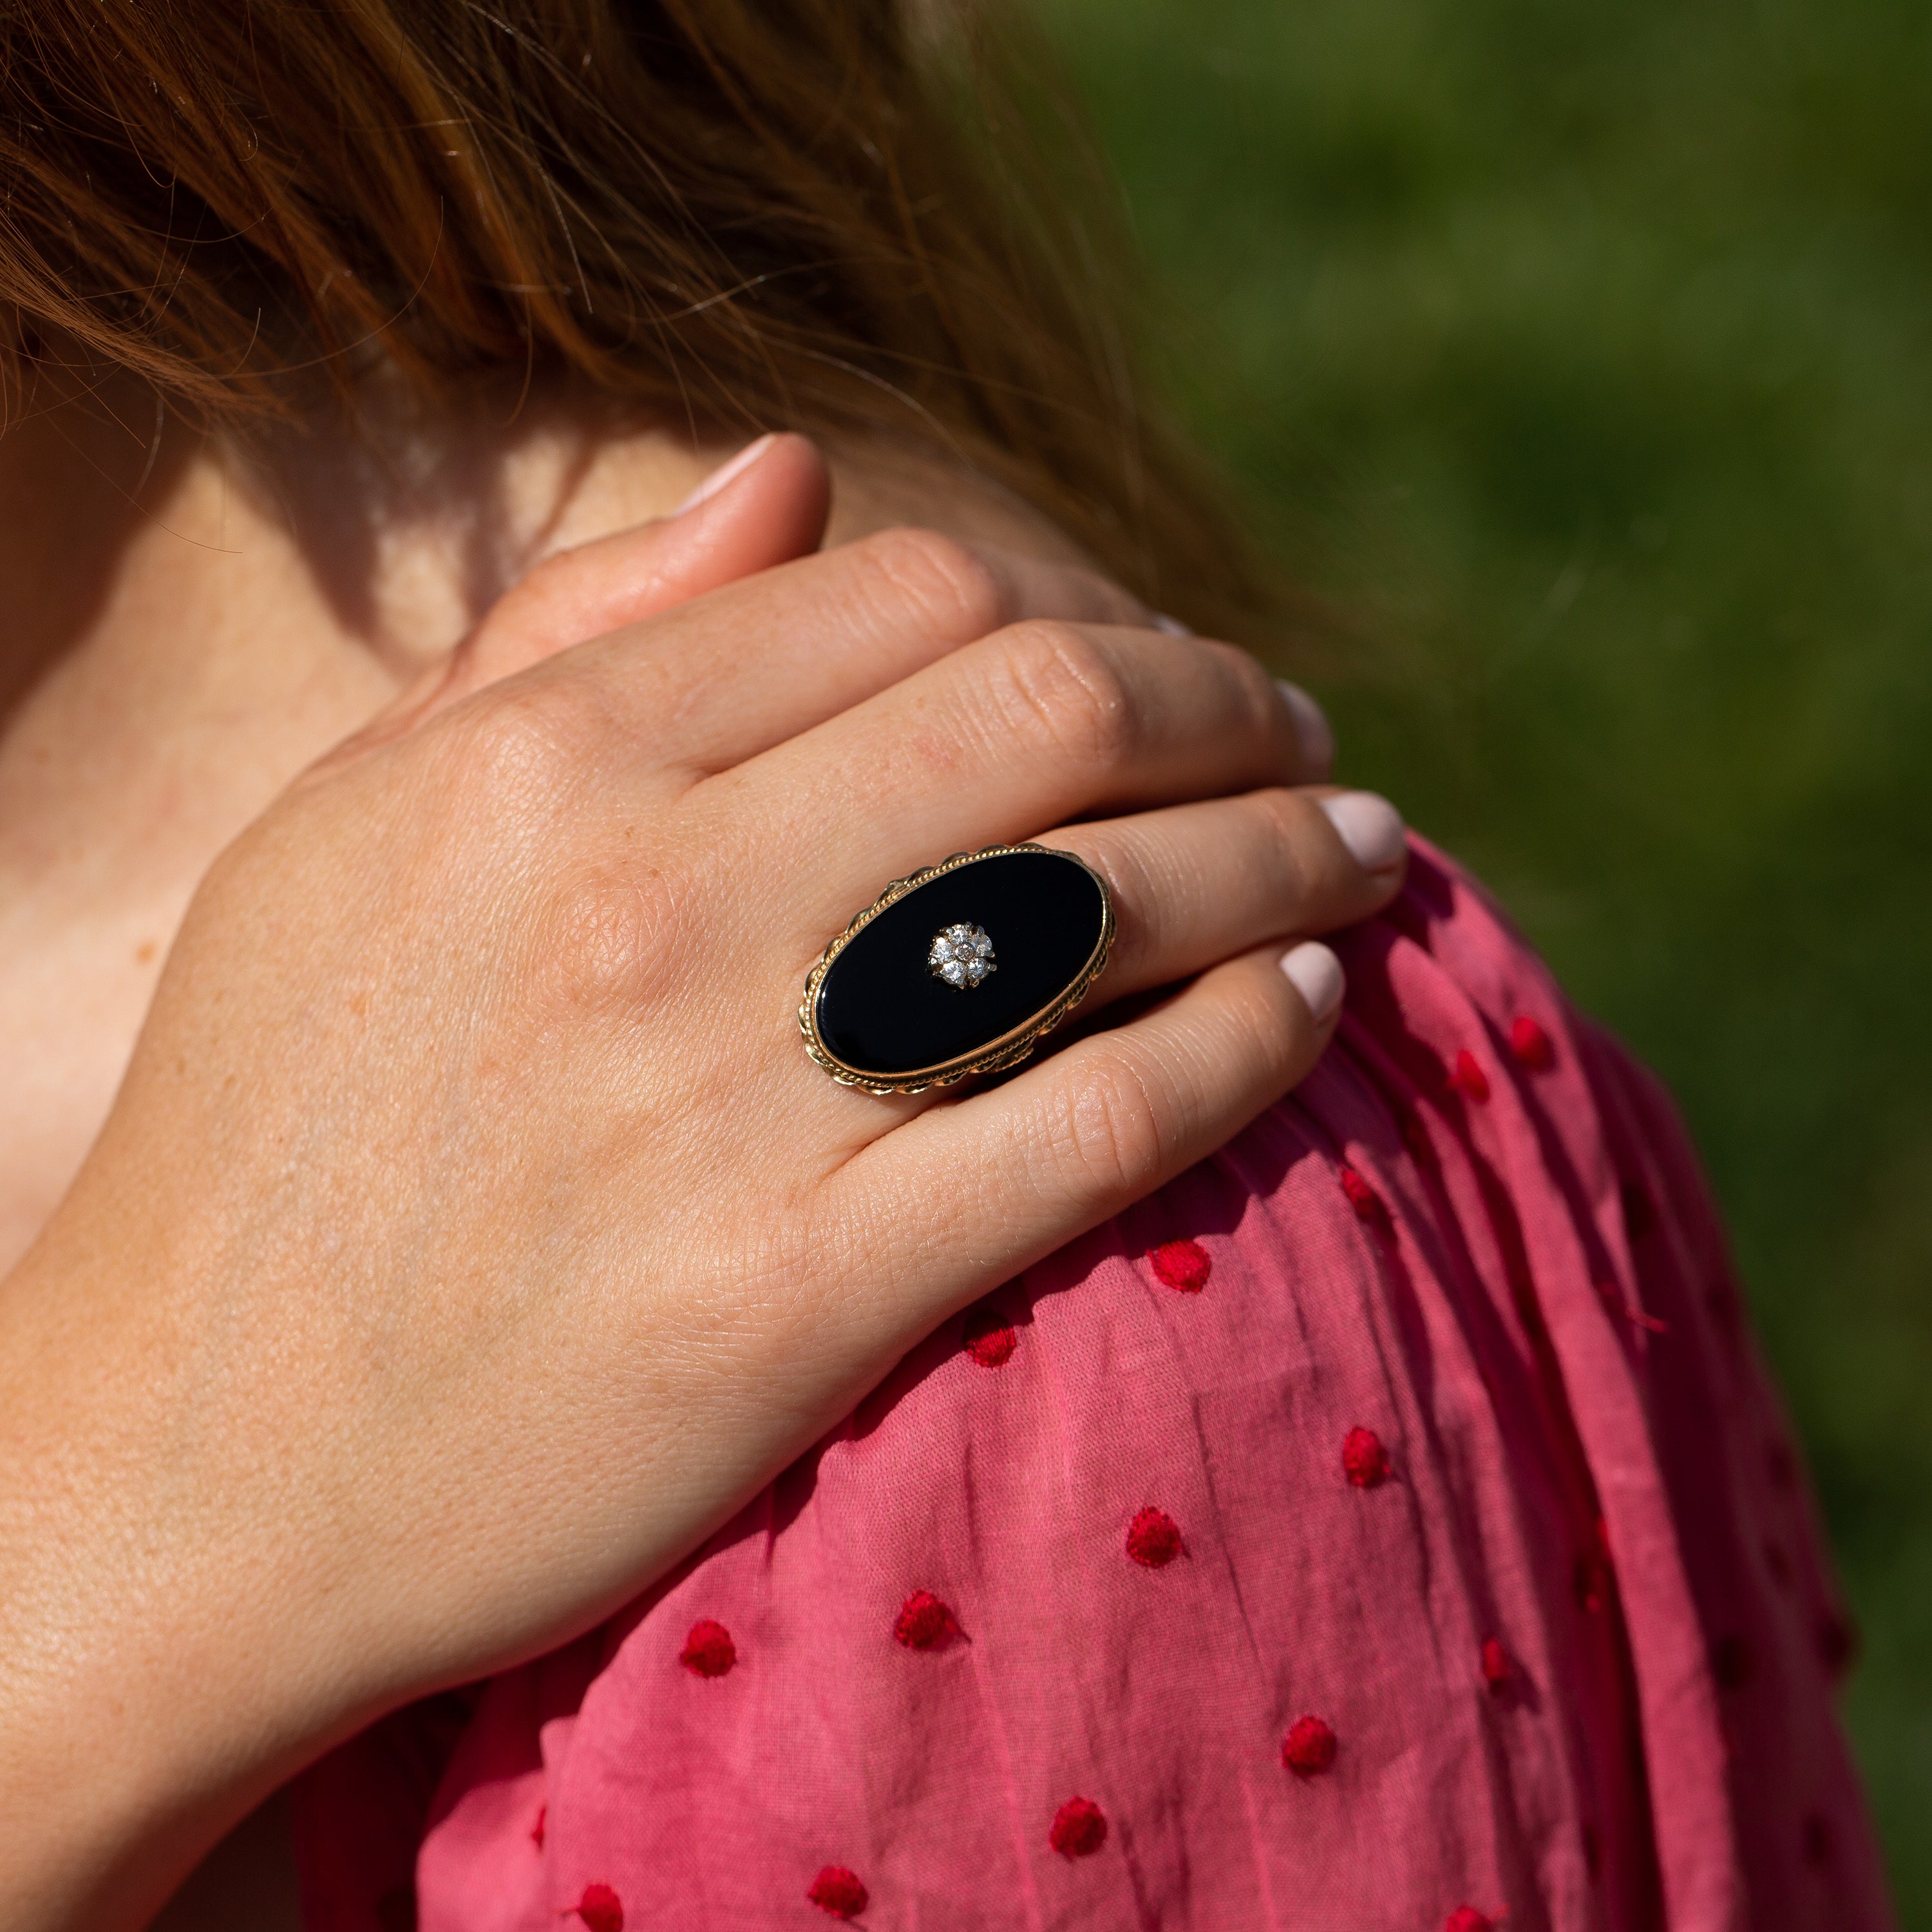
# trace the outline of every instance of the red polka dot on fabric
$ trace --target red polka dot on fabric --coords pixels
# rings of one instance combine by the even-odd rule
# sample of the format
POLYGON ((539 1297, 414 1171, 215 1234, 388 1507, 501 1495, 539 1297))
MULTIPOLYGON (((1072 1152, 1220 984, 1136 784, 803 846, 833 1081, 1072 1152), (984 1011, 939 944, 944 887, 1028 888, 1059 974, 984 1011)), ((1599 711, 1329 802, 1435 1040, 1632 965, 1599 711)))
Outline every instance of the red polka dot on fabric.
POLYGON ((728 1630, 718 1622, 703 1618, 692 1627, 679 1660, 692 1673, 706 1678, 721 1678, 733 1668, 737 1659, 735 1646, 728 1630))
POLYGON ((1594 1284, 1596 1293, 1613 1315, 1647 1332, 1661 1336, 1671 1333, 1668 1322, 1650 1314, 1627 1299, 1616 1283, 1606 1279, 1599 1280, 1594 1284))
POLYGON ((1206 1286, 1212 1271, 1212 1260, 1204 1247, 1192 1239, 1180 1239, 1162 1244, 1150 1251, 1149 1258, 1155 1276, 1165 1286, 1181 1293, 1197 1294, 1206 1286))
POLYGON ((547 1805, 539 1807, 530 1835, 532 1841, 540 1852, 545 1841, 547 1822, 547 1805))
POLYGON ((869 1893, 856 1874, 848 1868, 840 1866, 827 1866, 820 1870, 806 1893, 808 1901, 830 1916, 841 1920, 851 1920, 865 1910, 869 1901, 869 1893))
POLYGON ((1049 1828, 1048 1840, 1052 1850, 1070 1858, 1088 1857, 1100 1851, 1106 1840, 1108 1828, 1106 1818, 1099 1806, 1086 1798, 1076 1796, 1060 1806, 1049 1828))
POLYGON ((1526 1014, 1517 1016, 1510 1024, 1508 1037, 1511 1052, 1522 1065, 1534 1071, 1545 1071, 1554 1064, 1556 1056, 1553 1041, 1544 1028, 1532 1017, 1526 1014))
POLYGON ((1485 1683, 1492 1694, 1499 1694, 1508 1688, 1514 1675, 1513 1662, 1506 1648, 1498 1640, 1491 1637, 1483 1642, 1480 1652, 1481 1671, 1485 1683))
POLYGON ((1450 1076, 1450 1084, 1468 1100, 1477 1104, 1486 1103, 1490 1097, 1490 1084, 1485 1072, 1474 1054, 1467 1049, 1460 1049, 1454 1056, 1450 1076))
POLYGON ((897 1614, 892 1633, 898 1642, 909 1648, 925 1651, 939 1648, 959 1629, 950 1607, 932 1592, 922 1589, 909 1594, 897 1614))
POLYGON ((1165 1567, 1183 1552, 1181 1532, 1173 1519, 1162 1510, 1149 1506, 1138 1511, 1130 1526, 1126 1540, 1126 1555, 1136 1563, 1151 1569, 1165 1567))
POLYGON ((607 1884, 593 1883, 586 1886, 572 1912, 582 1921, 589 1932, 622 1932, 625 1922, 623 1909, 618 1894, 607 1884))
POLYGON ((1419 1112, 1410 1107, 1400 1108, 1396 1117, 1398 1132, 1404 1145, 1413 1159, 1420 1162, 1428 1162, 1433 1159, 1434 1148, 1426 1124, 1419 1112))
POLYGON ((1576 1558, 1573 1574, 1573 1591, 1580 1608, 1588 1614, 1600 1614, 1608 1607, 1612 1585, 1612 1573, 1606 1559, 1594 1552, 1585 1553, 1576 1558))
POLYGON ((968 1310, 963 1320, 963 1341, 966 1352, 978 1366, 994 1370, 1006 1364, 1017 1348, 1018 1335, 1014 1326, 998 1311, 982 1303, 968 1310))
POLYGON ((1463 1905, 1450 1912, 1444 1923, 1444 1932, 1492 1932, 1496 1922, 1472 1906, 1463 1905))
POLYGON ((1308 1778, 1324 1774, 1332 1767, 1337 1752, 1337 1738, 1331 1726, 1323 1718, 1305 1714, 1294 1720, 1284 1741, 1282 1754, 1283 1765, 1300 1778, 1308 1778))
POLYGON ((1382 1219, 1386 1212, 1382 1198, 1372 1185, 1353 1167, 1345 1166, 1340 1168, 1339 1178, 1342 1189, 1358 1219, 1366 1222, 1372 1222, 1382 1219))
POLYGON ((1378 1487, 1388 1479, 1393 1471, 1387 1450, 1375 1432, 1366 1428, 1355 1426, 1348 1431, 1342 1444, 1342 1463, 1347 1480, 1353 1486, 1366 1490, 1378 1487))

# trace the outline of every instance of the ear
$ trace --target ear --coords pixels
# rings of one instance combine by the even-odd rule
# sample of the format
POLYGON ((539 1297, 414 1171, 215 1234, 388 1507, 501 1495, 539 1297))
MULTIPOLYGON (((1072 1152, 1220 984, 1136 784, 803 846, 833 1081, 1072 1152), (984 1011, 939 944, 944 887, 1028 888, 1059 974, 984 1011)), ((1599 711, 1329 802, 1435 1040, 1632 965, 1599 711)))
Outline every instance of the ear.
POLYGON ((774 434, 758 440, 719 467, 671 514, 545 557, 500 598, 448 659, 426 672, 325 764, 401 735, 472 692, 555 654, 745 577, 814 552, 822 542, 830 505, 830 472, 816 446, 798 435, 774 434))

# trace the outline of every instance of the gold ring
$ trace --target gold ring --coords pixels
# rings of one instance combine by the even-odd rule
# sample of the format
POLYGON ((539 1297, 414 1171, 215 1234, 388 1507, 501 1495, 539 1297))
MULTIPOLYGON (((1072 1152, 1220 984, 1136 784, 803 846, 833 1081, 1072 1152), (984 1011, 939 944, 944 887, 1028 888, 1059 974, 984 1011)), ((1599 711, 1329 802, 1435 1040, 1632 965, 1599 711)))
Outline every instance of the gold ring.
POLYGON ((829 944, 807 980, 797 1018, 808 1055, 836 1081, 876 1094, 911 1093, 1017 1065, 1079 1002, 1104 969, 1117 928, 1110 895, 1101 876, 1073 854, 1028 842, 958 854, 890 884, 829 944))

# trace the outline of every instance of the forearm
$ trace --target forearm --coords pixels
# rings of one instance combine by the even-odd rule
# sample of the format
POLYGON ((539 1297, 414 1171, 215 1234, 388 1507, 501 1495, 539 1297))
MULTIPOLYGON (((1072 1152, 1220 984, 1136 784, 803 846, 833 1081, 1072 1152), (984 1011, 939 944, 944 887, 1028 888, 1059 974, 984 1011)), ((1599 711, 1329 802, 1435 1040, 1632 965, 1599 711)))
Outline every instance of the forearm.
POLYGON ((0 1778, 7 1822, 0 1834, 0 1922, 13 1932, 111 1931, 142 1925, 208 1847, 312 1750, 329 1714, 314 1682, 301 1682, 297 1604, 276 1618, 260 1574, 208 1509, 203 1471, 221 1447, 197 1421, 194 1354, 167 1298, 118 1283, 58 1240, 44 1242, 0 1286, 0 1778))

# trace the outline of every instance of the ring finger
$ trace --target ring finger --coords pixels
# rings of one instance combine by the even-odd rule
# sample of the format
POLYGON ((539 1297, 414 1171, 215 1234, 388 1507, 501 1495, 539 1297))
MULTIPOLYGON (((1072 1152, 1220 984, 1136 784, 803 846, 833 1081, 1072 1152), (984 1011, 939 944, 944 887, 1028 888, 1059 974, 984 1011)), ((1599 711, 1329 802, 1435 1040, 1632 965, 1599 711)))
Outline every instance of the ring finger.
POLYGON ((766 809, 766 830, 779 852, 816 851, 812 890, 800 904, 814 928, 827 916, 842 918, 884 881, 954 851, 1021 838, 1092 812, 1151 808, 1294 782, 1301 756, 1298 719, 1280 687, 1250 658, 1229 646, 1100 626, 1035 622, 1016 626, 958 651, 840 716, 736 769, 719 798, 724 810, 736 811, 748 786, 766 809))
MULTIPOLYGON (((1358 791, 1270 788, 1229 799, 1204 802, 1066 828, 1042 836, 1040 844, 1077 855, 1106 880, 1114 905, 1117 933, 1105 974, 1078 1010, 1083 1033, 1120 1023, 1106 1010, 1110 1003, 1199 976, 1269 943, 1328 933, 1372 915, 1399 890, 1406 864, 1405 828, 1394 807, 1378 795, 1358 791)), ((846 1152, 889 1132, 893 1120, 922 1112, 945 1096, 942 1089, 893 1098, 890 1113, 844 1090, 820 1096, 848 1118, 846 1152)), ((812 1080, 802 1053, 793 1065, 799 1078, 812 1080)), ((784 1048, 787 1058, 799 1052, 794 1034, 784 1048)))

